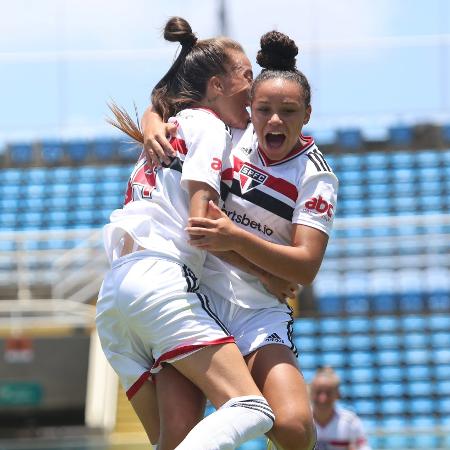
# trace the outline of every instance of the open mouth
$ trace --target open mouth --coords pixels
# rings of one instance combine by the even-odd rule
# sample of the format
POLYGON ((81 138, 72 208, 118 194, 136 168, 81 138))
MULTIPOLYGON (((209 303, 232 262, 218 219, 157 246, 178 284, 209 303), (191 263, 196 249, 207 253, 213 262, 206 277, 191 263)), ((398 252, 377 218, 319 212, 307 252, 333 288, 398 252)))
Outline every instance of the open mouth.
POLYGON ((272 148, 276 149, 281 147, 285 141, 286 137, 283 133, 273 132, 271 133, 267 133, 265 136, 266 141, 268 145, 272 148))

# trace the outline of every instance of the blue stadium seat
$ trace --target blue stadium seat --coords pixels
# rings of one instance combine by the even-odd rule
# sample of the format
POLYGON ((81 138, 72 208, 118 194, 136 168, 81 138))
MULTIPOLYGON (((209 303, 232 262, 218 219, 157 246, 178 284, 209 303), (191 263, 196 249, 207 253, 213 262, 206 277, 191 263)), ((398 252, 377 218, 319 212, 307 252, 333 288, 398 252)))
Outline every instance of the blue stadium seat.
POLYGON ((354 383, 350 385, 349 386, 349 391, 351 392, 351 396, 355 398, 372 398, 376 396, 378 390, 375 384, 373 383, 354 383))
MULTIPOLYGON (((372 348, 373 342, 371 336, 367 334, 358 334, 350 333, 347 338, 347 344, 349 351, 358 351, 356 350, 364 351, 368 351, 372 348)), ((369 331, 368 327, 366 331, 369 331)))
POLYGON ((347 356, 344 352, 340 351, 335 351, 335 352, 323 350, 317 354, 317 360, 320 366, 342 367, 346 364, 347 356))
POLYGON ((345 337, 338 335, 328 335, 324 334, 319 338, 316 337, 316 346, 322 351, 328 351, 343 350, 345 347, 345 337))
POLYGON ((400 323, 403 330, 414 331, 420 331, 425 329, 427 324, 428 320, 427 318, 423 316, 411 315, 412 316, 407 316, 400 318, 400 323))
POLYGON ((89 153, 89 143, 84 140, 82 141, 72 141, 68 142, 67 147, 67 152, 72 162, 77 163, 85 161, 89 153))
POLYGON ((300 354, 299 359, 300 367, 303 369, 315 369, 319 366, 318 359, 318 358, 315 353, 307 353, 305 352, 300 354))
POLYGON ((405 390, 405 386, 403 383, 395 382, 387 382, 381 381, 379 387, 379 396, 383 398, 384 397, 400 397, 404 394, 405 390))
POLYGON ((294 334, 301 335, 306 335, 310 336, 317 332, 320 328, 320 321, 315 319, 305 318, 297 318, 294 322, 293 326, 294 334))
MULTIPOLYGON (((381 448, 390 449, 411 449, 410 445, 411 441, 409 437, 405 435, 389 435, 384 437, 383 443, 383 447, 381 448)), ((398 427, 393 429, 398 430, 398 427)))
POLYGON ((410 381, 417 381, 424 380, 429 381, 432 376, 431 366, 427 364, 417 364, 419 365, 405 366, 404 371, 406 378, 410 381))
POLYGON ((377 316, 372 319, 372 325, 373 329, 376 333, 380 332, 384 332, 397 331, 399 327, 399 318, 392 316, 377 316))
POLYGON ((426 321, 427 326, 432 330, 435 331, 439 330, 446 331, 450 330, 450 315, 434 315, 432 316, 427 318, 426 321))
POLYGON ((435 349, 432 351, 432 355, 433 361, 437 364, 450 364, 450 348, 445 348, 447 349, 435 349))
POLYGON ((33 160, 33 148, 31 143, 16 143, 9 145, 9 151, 10 159, 12 164, 20 164, 18 165, 26 164, 30 164, 33 160))
POLYGON ((415 332, 411 332, 409 333, 405 333, 403 337, 403 343, 406 349, 407 348, 426 348, 429 342, 429 337, 427 334, 415 332))
POLYGON ((357 414, 374 414, 377 410, 377 406, 374 399, 355 399, 352 403, 353 406, 357 414))
POLYGON ((397 399, 389 398, 385 399, 381 398, 378 403, 377 407, 378 411, 382 414, 390 414, 397 415, 404 414, 408 411, 405 403, 403 399, 397 399))
POLYGON ((94 141, 93 146, 93 153, 95 157, 98 161, 105 162, 115 160, 113 159, 117 157, 118 140, 108 139, 99 140, 94 141))
POLYGON ((428 381, 423 380, 425 381, 413 381, 406 384, 408 395, 414 398, 418 396, 428 396, 433 394, 433 384, 428 381))
POLYGON ((377 350, 381 350, 398 349, 400 345, 400 339, 398 335, 394 334, 378 334, 373 337, 373 340, 377 349, 377 350))
POLYGON ((389 128, 389 138, 390 144, 397 146, 401 146, 408 147, 412 144, 413 136, 413 131, 411 127, 406 125, 398 125, 389 128))
POLYGON ((424 414, 428 413, 430 414, 434 413, 435 409, 435 400, 431 398, 414 398, 408 401, 407 410, 412 414, 424 414))
POLYGON ((433 348, 440 348, 445 349, 450 348, 450 331, 441 331, 443 332, 438 332, 432 333, 430 337, 431 341, 431 344, 433 348))
POLYGON ((352 368, 348 369, 346 373, 351 381, 352 383, 365 382, 373 381, 375 378, 375 373, 372 367, 359 367, 357 368, 352 368))
POLYGON ((17 220, 17 216, 16 213, 12 213, 2 212, 2 214, 0 214, 0 228, 3 230, 11 230, 15 228, 17 220))
POLYGON ((405 363, 409 365, 419 364, 426 364, 428 363, 430 359, 430 355, 429 351, 422 349, 406 349, 403 354, 405 363))
POLYGON ((347 356, 349 363, 352 367, 357 367, 368 366, 372 367, 374 364, 374 359, 375 361, 374 355, 372 352, 362 351, 352 351, 354 352, 350 352, 347 356))
POLYGON ((41 144, 41 156, 44 163, 49 165, 56 164, 60 163, 64 156, 64 152, 63 143, 60 141, 52 141, 43 141, 41 144))
POLYGON ((346 129, 344 130, 338 130, 336 134, 336 145, 343 149, 348 150, 355 150, 359 149, 362 145, 363 140, 362 137, 361 130, 357 129, 346 129))
POLYGON ((318 308, 322 314, 338 314, 343 312, 344 306, 341 296, 332 295, 326 294, 328 295, 321 295, 318 299, 318 308))
POLYGON ((294 343, 298 350, 299 354, 301 354, 306 351, 307 352, 314 351, 320 347, 319 342, 316 336, 310 336, 302 335, 304 336, 299 336, 295 337, 294 335, 294 343))
POLYGON ((392 166, 397 167, 408 168, 408 169, 413 167, 415 162, 414 152, 408 151, 395 151, 397 152, 393 152, 390 156, 390 159, 392 166))
POLYGON ((24 172, 22 169, 6 168, 7 169, 2 169, 2 175, 0 178, 0 185, 4 185, 19 184, 22 182, 22 177, 23 179, 24 172))
POLYGON ((397 350, 382 350, 384 351, 380 351, 376 352, 375 357, 378 365, 381 366, 388 366, 397 365, 401 364, 401 355, 399 351, 397 350))
POLYGON ((386 367, 380 367, 378 371, 378 375, 379 379, 380 379, 387 382, 393 382, 402 381, 404 374, 404 370, 400 367, 392 366, 388 366, 386 367))
POLYGON ((441 152, 437 150, 432 150, 429 149, 425 150, 415 151, 415 157, 418 168, 420 173, 424 168, 436 168, 440 167, 441 156, 441 152))
POLYGON ((353 317, 345 320, 344 328, 348 330, 346 331, 351 334, 360 332, 362 333, 366 333, 369 328, 370 330, 370 321, 368 318, 364 317, 353 317))
POLYGON ((432 432, 428 433, 421 433, 414 437, 414 442, 415 448, 420 449, 435 449, 439 448, 439 444, 441 440, 440 437, 432 432))
POLYGON ((365 175, 366 175, 367 179, 369 183, 376 183, 380 184, 388 182, 387 177, 387 172, 385 167, 379 168, 368 167, 365 175))

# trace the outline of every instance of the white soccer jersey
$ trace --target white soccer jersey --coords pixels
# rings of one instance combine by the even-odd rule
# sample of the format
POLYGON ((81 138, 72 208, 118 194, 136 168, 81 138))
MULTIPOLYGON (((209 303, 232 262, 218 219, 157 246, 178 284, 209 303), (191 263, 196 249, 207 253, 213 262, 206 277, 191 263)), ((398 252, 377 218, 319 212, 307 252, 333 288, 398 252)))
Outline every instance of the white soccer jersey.
POLYGON ((341 408, 337 408, 334 415, 328 424, 323 427, 316 422, 317 436, 316 450, 370 450, 362 423, 358 416, 352 412, 341 408))
POLYGON ((220 193, 222 160, 228 157, 231 146, 231 136, 227 127, 211 111, 204 109, 185 109, 169 121, 177 124, 177 135, 170 141, 177 153, 169 165, 153 170, 149 168, 144 155, 140 157, 130 177, 127 188, 124 207, 111 213, 110 223, 104 227, 104 242, 110 261, 117 259, 121 254, 125 232, 132 236, 137 246, 152 250, 156 256, 168 258, 187 265, 199 278, 205 257, 205 252, 188 245, 188 234, 184 231, 189 215, 189 204, 186 183, 190 180, 205 182, 220 193))
MULTIPOLYGON (((327 234, 331 231, 334 217, 337 197, 338 181, 311 137, 301 136, 301 144, 281 161, 270 161, 260 149, 251 124, 233 147, 230 157, 230 166, 224 169, 224 178, 232 180, 227 186, 228 192, 224 197, 223 211, 239 226, 267 240, 278 244, 291 245, 292 224, 303 224, 320 230, 327 234)), ((208 254, 202 283, 214 290, 208 279, 213 279, 214 272, 229 271, 235 297, 231 299, 243 307, 252 308, 272 307, 278 304, 278 300, 267 292, 257 278, 223 263, 213 256, 208 254)))

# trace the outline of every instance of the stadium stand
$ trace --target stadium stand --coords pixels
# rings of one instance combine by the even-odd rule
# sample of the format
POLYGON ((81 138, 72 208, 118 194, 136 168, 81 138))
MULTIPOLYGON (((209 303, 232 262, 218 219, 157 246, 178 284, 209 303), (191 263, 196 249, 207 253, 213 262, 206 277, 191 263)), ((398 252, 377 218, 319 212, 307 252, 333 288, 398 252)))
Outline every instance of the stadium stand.
MULTIPOLYGON (((340 180, 339 199, 334 232, 321 270, 314 284, 315 302, 311 310, 298 305, 299 314, 294 327, 294 340, 300 352, 300 362, 307 382, 320 365, 332 365, 342 379, 343 403, 364 419, 374 449, 412 449, 445 448, 450 446, 450 266, 450 126, 441 127, 440 147, 416 148, 417 130, 397 125, 389 130, 390 141, 374 149, 364 141, 359 130, 339 130, 334 143, 324 150, 328 162, 340 180)), ((126 181, 138 152, 128 145, 110 138, 91 141, 24 143, 7 146, 0 179, 0 291, 2 300, 14 299, 18 302, 44 298, 85 306, 93 305, 107 263, 102 251, 101 228, 113 210, 122 204, 126 181)), ((85 377, 88 362, 87 333, 90 329, 86 323, 59 329, 61 339, 80 339, 81 370, 85 377)), ((0 384, 10 382, 28 363, 8 367, 9 372, 1 371, 0 384)), ((10 316, 3 318, 0 352, 5 352, 12 320, 10 316)), ((18 405, 5 405, 0 392, 0 416, 9 414, 18 405)), ((243 450, 263 449, 263 439, 242 446, 243 450)), ((78 424, 82 423, 80 403, 74 402, 78 424)), ((122 432, 128 427, 137 432, 134 425, 113 425, 122 432)), ((34 331, 33 339, 43 339, 44 330, 34 331)), ((41 390, 43 405, 52 404, 41 390)), ((78 393, 89 387, 80 384, 78 393)), ((33 377, 19 379, 25 384, 33 377)), ((48 364, 35 359, 33 364, 48 364)), ((51 345, 43 340, 38 345, 51 345)))

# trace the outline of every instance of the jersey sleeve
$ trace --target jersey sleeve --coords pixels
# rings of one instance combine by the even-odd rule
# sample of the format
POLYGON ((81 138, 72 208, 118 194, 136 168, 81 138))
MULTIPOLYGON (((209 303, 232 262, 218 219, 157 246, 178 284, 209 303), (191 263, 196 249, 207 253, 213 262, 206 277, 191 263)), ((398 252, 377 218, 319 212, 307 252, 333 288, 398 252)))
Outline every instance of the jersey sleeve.
POLYGON ((355 416, 352 422, 352 441, 356 450, 371 450, 365 432, 362 422, 359 417, 355 416))
POLYGON ((181 186, 186 191, 188 181, 197 181, 205 183, 212 187, 216 192, 220 194, 220 185, 222 170, 222 161, 228 158, 231 148, 231 137, 230 133, 223 122, 213 116, 209 115, 203 118, 194 116, 192 118, 184 120, 181 125, 187 150, 182 169, 181 186))
POLYGON ((335 175, 331 172, 320 172, 306 176, 300 189, 292 219, 293 223, 305 225, 318 229, 329 235, 331 231, 333 224, 337 200, 338 181, 335 175))

